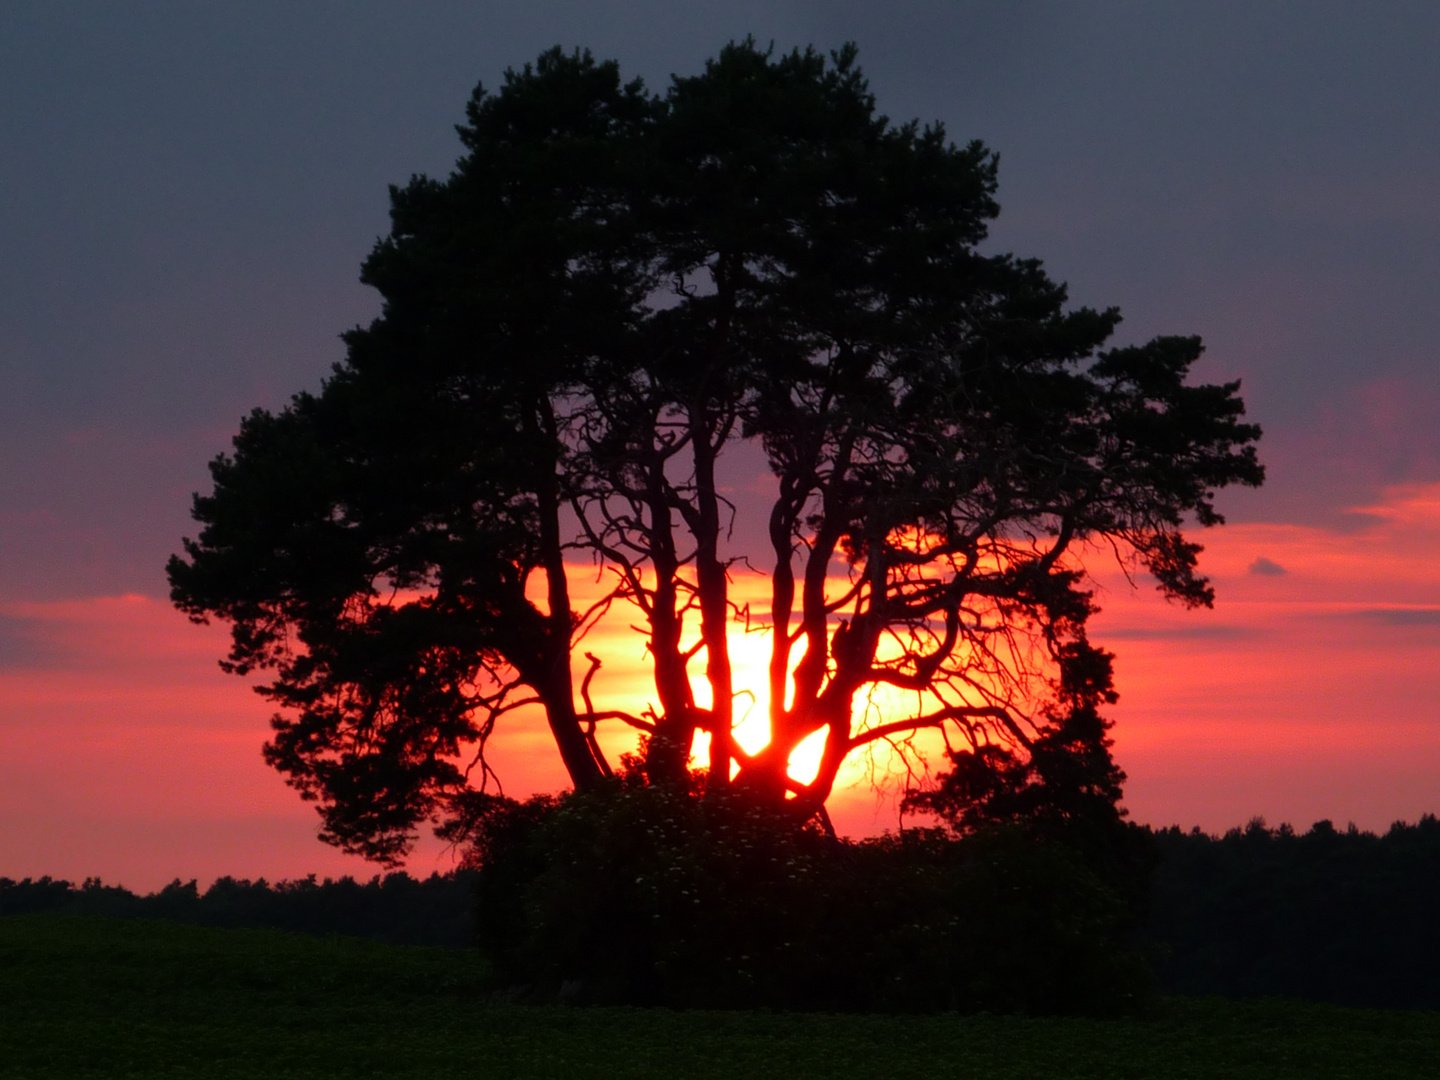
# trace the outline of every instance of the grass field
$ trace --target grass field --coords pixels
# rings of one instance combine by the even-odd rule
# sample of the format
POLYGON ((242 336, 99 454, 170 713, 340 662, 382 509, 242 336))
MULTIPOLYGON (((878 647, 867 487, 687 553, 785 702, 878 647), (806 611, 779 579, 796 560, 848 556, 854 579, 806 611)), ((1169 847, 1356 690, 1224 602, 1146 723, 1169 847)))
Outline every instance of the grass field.
POLYGON ((487 1001, 473 954, 249 930, 215 930, 151 921, 41 915, 0 917, 0 1077, 650 1077, 661 1078, 953 1077, 1140 1078, 1434 1078, 1440 1075, 1440 1013, 1363 1011, 1285 1002, 1174 1001, 1155 1019, 1116 1021, 937 1016, 902 1017, 729 1013, 519 1006, 487 1001))

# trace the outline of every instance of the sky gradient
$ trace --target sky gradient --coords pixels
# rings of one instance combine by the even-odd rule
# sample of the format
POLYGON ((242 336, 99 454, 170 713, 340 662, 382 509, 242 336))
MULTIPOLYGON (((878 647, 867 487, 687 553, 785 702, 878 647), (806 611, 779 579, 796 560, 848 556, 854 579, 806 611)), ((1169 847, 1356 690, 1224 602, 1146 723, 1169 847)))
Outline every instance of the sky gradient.
MULTIPOLYGON (((126 5, 6 4, 0 35, 0 876, 95 874, 147 889, 172 878, 369 871, 314 841, 315 817, 260 761, 266 706, 215 666, 224 631, 192 627, 165 602, 164 560, 189 532, 188 499, 246 411, 314 387, 342 353, 337 333, 376 314, 375 298, 355 281, 360 260, 386 227, 386 186, 419 171, 444 175, 459 149, 453 131, 469 91, 552 45, 587 46, 658 88, 745 33, 783 47, 856 41, 883 112, 945 122, 955 140, 982 139, 1001 153, 1000 216, 988 248, 1041 257, 1077 302, 1123 309, 1122 343, 1164 332, 1203 335, 1202 379, 1242 378, 1270 483, 1220 500, 1232 524, 1201 537, 1220 598, 1213 612, 1183 612, 1096 562, 1105 593, 1093 636, 1119 655, 1116 748, 1136 820, 1223 830, 1256 814, 1305 826, 1322 816, 1374 828, 1440 808, 1440 381, 1436 365, 1440 328, 1440 13, 1428 5, 1133 4, 867 3, 553 3, 509 4, 126 5)), ((514 793, 560 786, 560 767, 544 738, 520 724, 504 746, 514 793)), ((836 819, 855 832, 894 823, 865 785, 838 797, 836 819)), ((415 867, 445 861, 432 844, 415 867)))

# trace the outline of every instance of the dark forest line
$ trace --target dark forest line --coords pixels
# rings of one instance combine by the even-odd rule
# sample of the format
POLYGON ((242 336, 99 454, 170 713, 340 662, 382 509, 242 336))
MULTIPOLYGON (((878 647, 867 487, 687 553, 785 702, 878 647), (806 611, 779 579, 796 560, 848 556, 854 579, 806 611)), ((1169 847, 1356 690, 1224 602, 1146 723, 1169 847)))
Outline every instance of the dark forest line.
MULTIPOLYGON (((1281 996, 1348 1005, 1390 1008, 1440 1008, 1440 820, 1428 814, 1415 824, 1397 823, 1382 835, 1321 821, 1302 834, 1287 825, 1269 829, 1261 819, 1220 836, 1147 827, 1157 859, 1149 903, 1135 934, 1146 948, 1163 991, 1176 995, 1281 996)), ((351 878, 269 882, 220 878, 205 891, 181 881, 144 896, 92 879, 82 882, 0 878, 0 915, 40 912, 165 919, 214 927, 268 927, 310 934, 343 934, 399 944, 462 946, 472 942, 476 871, 463 871, 420 879, 396 872, 361 883, 351 878)))
POLYGON ((1342 1004, 1389 1008, 1440 1007, 1440 821, 1427 814, 1416 824, 1396 823, 1382 835, 1321 821, 1302 834, 1287 825, 1269 829, 1260 818, 1219 838, 1178 829, 1152 830, 1160 854, 1142 934, 1158 951, 1152 962, 1164 990, 1177 994, 1217 994, 1233 998, 1275 995, 1342 1004))
POLYGON ((65 880, 0 878, 0 916, 44 912, 124 918, 158 918, 211 927, 270 928, 321 936, 333 934, 366 938, 392 944, 459 947, 473 940, 475 872, 464 870, 417 879, 399 871, 360 882, 346 875, 338 880, 309 878, 274 883, 222 877, 201 893, 197 882, 176 880, 157 892, 143 895, 90 878, 78 885, 65 880))

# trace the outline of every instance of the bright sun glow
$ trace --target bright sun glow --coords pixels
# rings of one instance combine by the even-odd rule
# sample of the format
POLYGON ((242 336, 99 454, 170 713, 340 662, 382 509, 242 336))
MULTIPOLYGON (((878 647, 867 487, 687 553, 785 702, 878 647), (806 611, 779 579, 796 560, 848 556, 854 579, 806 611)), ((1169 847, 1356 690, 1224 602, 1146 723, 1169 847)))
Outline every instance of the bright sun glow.
MULTIPOLYGON (((760 751, 770 740, 768 673, 770 634, 765 631, 745 631, 737 628, 729 634, 729 644, 736 697, 734 739, 748 755, 760 751)), ((807 785, 817 777, 828 733, 822 729, 811 734, 795 747, 788 760, 788 774, 796 780, 807 785)), ((889 688, 880 688, 872 701, 857 703, 857 709, 866 710, 870 722, 879 722, 879 715, 898 716, 905 706, 900 693, 889 688)), ((690 680, 697 703, 708 708, 711 689, 703 676, 703 653, 690 680)), ((704 767, 708 761, 710 734, 697 731, 691 754, 691 767, 704 767)), ((842 768, 840 782, 853 782, 869 774, 868 762, 852 759, 842 768)), ((876 751, 881 772, 888 772, 892 753, 887 746, 876 751)), ((792 657, 792 669, 799 659, 799 650, 792 657)), ((739 767, 732 764, 732 775, 739 767)))
MULTIPOLYGON (((589 668, 583 653, 592 652, 603 660, 603 667, 593 678, 592 695, 597 708, 617 708, 642 716, 655 705, 653 671, 643 635, 637 631, 633 610, 618 605, 595 624, 574 652, 574 672, 577 688, 589 668)), ((771 641, 770 631, 734 625, 728 635, 735 700, 734 740, 745 753, 756 753, 770 742, 768 669, 771 641)), ((904 777, 908 771, 900 755, 884 743, 851 755, 836 777, 836 788, 904 777)), ((914 713, 919 704, 912 693, 882 686, 856 700, 855 723, 861 729, 914 713)), ((789 776, 802 783, 812 782, 818 774, 826 736, 824 730, 810 735, 795 748, 789 759, 789 776)), ((731 600, 759 612, 768 608, 769 577, 737 575, 732 579, 731 600)), ((602 724, 598 736, 603 750, 612 762, 636 748, 637 733, 619 723, 602 724)), ((577 569, 572 579, 572 599, 580 608, 600 597, 604 579, 597 580, 593 568, 577 569)), ((705 674, 705 654, 701 650, 691 662, 691 686, 697 706, 708 709, 712 695, 705 674)), ((704 768, 708 763, 710 734, 698 731, 691 748, 691 767, 704 768)), ((944 747, 933 731, 919 734, 913 747, 934 754, 944 747)), ((684 647, 694 645, 699 628, 691 623, 684 647)), ((791 656, 792 666, 799 661, 800 649, 791 656)), ((537 746, 547 735, 536 730, 537 746)))
MULTIPOLYGON (((770 641, 769 633, 759 632, 748 633, 738 629, 728 634, 733 683, 739 695, 735 703, 735 724, 733 736, 738 746, 748 754, 756 753, 770 742, 769 699, 767 676, 770 641)), ((709 707, 711 696, 710 686, 703 675, 703 653, 691 676, 691 686, 697 703, 702 707, 709 707)), ((691 767, 703 767, 708 761, 710 735, 706 732, 697 732, 691 755, 691 767)))

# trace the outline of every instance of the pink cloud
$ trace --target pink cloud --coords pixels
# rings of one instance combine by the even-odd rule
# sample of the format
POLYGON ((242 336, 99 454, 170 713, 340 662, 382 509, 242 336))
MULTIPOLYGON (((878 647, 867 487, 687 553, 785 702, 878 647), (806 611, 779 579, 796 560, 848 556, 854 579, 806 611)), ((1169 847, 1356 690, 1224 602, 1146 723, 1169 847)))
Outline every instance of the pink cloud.
POLYGON ((1440 510, 1440 484, 1391 488, 1379 504, 1359 508, 1374 524, 1349 534, 1289 525, 1241 524, 1208 533, 1202 563, 1215 579, 1219 597, 1214 611, 1186 612, 1159 601, 1145 586, 1133 591, 1118 574, 1107 573, 1093 637, 1117 651, 1116 755, 1131 776, 1127 800, 1137 820, 1224 829, 1254 814, 1305 825, 1324 816, 1380 829, 1396 818, 1413 819, 1440 806, 1440 510), (1260 558, 1285 569, 1284 575, 1249 573, 1260 558))
MULTIPOLYGON (((134 595, 0 606, 0 621, 12 660, 0 651, 0 876, 99 877, 135 888, 152 889, 176 877, 208 879, 223 875, 276 877, 349 873, 369 876, 373 869, 315 841, 315 815, 262 762, 259 749, 267 734, 268 709, 244 682, 221 673, 215 661, 224 651, 224 630, 194 626, 162 600, 134 595)), ((426 871, 439 855, 433 844, 417 861, 415 869, 426 871)))

